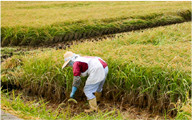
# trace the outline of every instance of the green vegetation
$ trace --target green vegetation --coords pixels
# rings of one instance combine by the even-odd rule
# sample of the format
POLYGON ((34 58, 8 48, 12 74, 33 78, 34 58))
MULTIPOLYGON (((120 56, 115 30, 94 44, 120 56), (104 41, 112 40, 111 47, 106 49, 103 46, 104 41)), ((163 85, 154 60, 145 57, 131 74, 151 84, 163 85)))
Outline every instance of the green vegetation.
MULTIPOLYGON (((124 103, 128 103, 148 108, 148 110, 158 111, 164 113, 169 113, 169 110, 174 108, 171 104, 180 101, 183 103, 187 102, 189 96, 191 96, 190 90, 191 90, 190 48, 191 34, 191 27, 190 29, 191 22, 150 29, 142 31, 138 31, 115 35, 117 36, 113 39, 108 38, 98 42, 85 42, 81 44, 75 45, 68 49, 78 54, 94 56, 99 56, 107 62, 109 66, 109 73, 104 88, 105 98, 115 101, 121 101, 124 103)), ((61 69, 61 67, 64 61, 63 56, 66 50, 50 50, 50 51, 35 53, 32 55, 19 56, 20 62, 16 65, 18 57, 14 56, 6 61, 2 63, 1 78, 4 81, 8 81, 12 84, 17 85, 29 93, 47 98, 49 100, 62 102, 69 94, 71 90, 73 76, 71 68, 61 69)), ((77 100, 80 98, 85 99, 82 89, 84 85, 82 83, 76 96, 77 100)))
POLYGON ((84 21, 102 20, 111 18, 113 21, 113 19, 125 17, 130 16, 145 16, 149 14, 156 13, 168 13, 175 12, 181 10, 185 10, 189 9, 190 11, 191 7, 190 2, 179 1, 161 2, 144 1, 142 2, 135 1, 113 2, 89 2, 91 1, 83 2, 79 1, 67 2, 60 1, 55 2, 43 1, 24 1, 20 2, 10 1, 2 1, 2 7, 1 5, 2 11, 2 27, 27 26, 35 27, 51 25, 57 23, 71 22, 84 21))
MULTIPOLYGON (((92 42, 86 41, 78 45, 74 45, 66 50, 42 49, 30 51, 25 50, 19 52, 17 48, 1 48, 1 58, 10 57, 1 63, 1 82, 2 88, 16 88, 23 89, 26 93, 38 96, 54 102, 62 102, 66 99, 71 91, 72 81, 73 77, 71 68, 61 69, 63 62, 63 54, 68 50, 82 55, 99 56, 105 60, 109 66, 109 73, 103 90, 106 99, 138 106, 142 108, 146 108, 154 113, 158 112, 165 114, 165 118, 176 115, 175 119, 190 119, 192 106, 190 102, 192 85, 191 78, 191 65, 190 52, 191 48, 190 44, 191 38, 191 22, 185 22, 191 20, 191 2, 176 1, 162 2, 154 2, 150 1, 142 2, 133 2, 129 1, 121 2, 61 2, 38 2, 24 1, 20 2, 8 1, 3 1, 1 5, 2 10, 1 41, 2 46, 39 45, 47 45, 58 42, 64 42, 84 38, 126 31, 132 31, 128 33, 118 34, 113 38, 104 38, 99 42, 92 42), (140 29, 172 24, 184 22, 186 23, 143 30, 140 29), (141 31, 133 31, 131 30, 139 30, 141 31)), ((55 110, 47 109, 45 100, 27 102, 23 102, 22 95, 15 95, 14 91, 11 93, 3 93, 1 95, 1 108, 9 108, 17 112, 20 117, 26 119, 107 119, 123 119, 119 111, 101 112, 97 114, 88 115, 83 112, 77 115, 72 115, 70 109, 61 109, 62 103, 55 110)), ((83 91, 84 82, 86 78, 83 78, 83 82, 76 94, 77 101, 86 100, 83 91)))
POLYGON ((1 52, 1 62, 5 59, 6 59, 13 56, 14 55, 20 55, 29 54, 35 52, 39 52, 40 50, 43 51, 49 50, 49 48, 37 48, 39 49, 35 48, 33 48, 25 47, 27 48, 23 47, 2 47, 0 48, 1 52))
POLYGON ((46 102, 42 99, 38 101, 34 100, 35 101, 23 101, 24 97, 23 98, 22 94, 16 95, 14 91, 11 92, 11 93, 3 91, 1 94, 1 109, 8 111, 6 112, 11 112, 12 114, 16 114, 19 118, 26 119, 44 119, 49 120, 64 119, 77 120, 82 119, 80 120, 94 119, 103 120, 103 119, 107 120, 114 119, 123 119, 122 116, 118 110, 115 110, 115 109, 109 112, 100 112, 93 114, 89 115, 85 113, 81 112, 83 113, 76 115, 72 115, 72 110, 69 105, 68 109, 67 107, 66 109, 62 108, 62 104, 64 103, 59 104, 56 109, 47 108, 47 106, 48 102, 46 102))
POLYGON ((192 115, 192 99, 188 98, 188 101, 184 103, 181 103, 181 101, 179 101, 175 104, 174 105, 177 110, 178 110, 178 113, 176 117, 174 118, 177 120, 182 120, 180 119, 185 120, 190 120, 192 115))
POLYGON ((27 54, 29 53, 25 51, 27 50, 22 50, 18 47, 2 47, 4 48, 0 48, 1 50, 1 62, 5 61, 3 60, 6 59, 14 55, 20 55, 27 54))
POLYGON ((132 2, 128 1, 126 2, 2 2, 2 13, 1 42, 2 46, 6 46, 10 45, 14 46, 23 45, 42 45, 73 40, 83 38, 101 35, 133 30, 139 29, 182 22, 191 20, 191 15, 190 2, 177 2, 179 1, 171 2, 132 2))

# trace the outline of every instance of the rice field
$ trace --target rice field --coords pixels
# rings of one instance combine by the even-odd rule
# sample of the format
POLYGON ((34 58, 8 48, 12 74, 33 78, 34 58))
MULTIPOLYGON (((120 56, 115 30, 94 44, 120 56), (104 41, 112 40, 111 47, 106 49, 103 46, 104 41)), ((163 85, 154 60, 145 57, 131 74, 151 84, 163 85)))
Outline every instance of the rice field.
POLYGON ((78 1, 68 2, 62 1, 1 1, 1 8, 1 72, 2 106, 17 111, 26 117, 25 119, 110 119, 116 118, 121 119, 126 118, 122 111, 122 106, 128 104, 148 111, 153 114, 158 114, 162 116, 166 119, 171 117, 175 119, 191 119, 191 91, 192 87, 191 76, 191 2, 187 1, 114 1, 107 2, 89 1, 84 2, 78 1), (99 112, 98 114, 88 115, 80 111, 87 105, 81 101, 86 101, 83 89, 86 78, 82 78, 82 83, 76 94, 76 98, 82 108, 76 109, 72 111, 64 103, 69 96, 71 89, 73 77, 72 68, 60 69, 64 61, 63 54, 67 51, 71 51, 77 54, 92 56, 98 56, 104 59, 109 65, 109 73, 103 91, 103 101, 109 101, 108 108, 111 103, 121 106, 119 110, 113 109, 110 111, 99 112), (32 106, 36 101, 27 102, 23 100, 23 95, 15 95, 14 91, 11 93, 4 93, 5 88, 7 90, 18 89, 25 94, 35 96, 38 98, 43 98, 51 102, 58 103, 57 109, 52 111, 46 108, 47 103, 41 100, 38 102, 39 106, 32 106), (34 46, 48 46, 57 43, 67 44, 70 43, 73 45, 65 49, 40 48, 36 50, 34 46), (112 37, 103 37, 98 41, 93 41, 93 37, 111 34, 115 33, 112 37), (19 51, 24 45, 26 49, 23 51, 19 51), (32 50, 31 52, 27 46, 31 46, 32 50), (63 112, 60 106, 64 107, 63 112))
POLYGON ((37 27, 55 24, 55 23, 70 22, 85 20, 87 21, 100 20, 110 18, 118 18, 134 16, 143 16, 154 13, 169 13, 185 9, 190 9, 191 5, 190 6, 190 2, 177 1, 163 2, 154 2, 150 1, 136 2, 128 1, 122 2, 116 1, 118 2, 89 2, 91 1, 83 2, 78 1, 68 2, 60 1, 55 2, 43 1, 26 1, 28 2, 23 1, 19 2, 13 1, 3 1, 1 2, 2 14, 2 27, 26 26, 37 27))
MULTIPOLYGON (((44 97, 48 100, 57 101, 62 101, 67 97, 68 97, 71 90, 73 76, 71 67, 63 70, 61 68, 63 61, 63 55, 65 51, 69 50, 82 55, 99 56, 107 62, 109 66, 109 73, 104 88, 104 95, 106 99, 110 99, 112 101, 122 102, 122 104, 127 103, 138 106, 142 108, 146 108, 153 112, 166 113, 169 115, 175 115, 177 111, 169 111, 175 107, 175 104, 179 101, 186 103, 191 95, 191 73, 190 65, 191 63, 190 56, 191 26, 191 22, 184 22, 186 23, 172 25, 170 26, 154 28, 150 29, 118 34, 113 39, 107 38, 99 42, 93 42, 87 41, 83 43, 75 45, 65 50, 51 50, 44 52, 40 52, 22 56, 15 56, 2 63, 1 78, 2 82, 7 82, 18 86, 30 94, 36 95, 40 97, 44 97)), ((82 83, 75 99, 80 100, 86 100, 83 91, 83 85, 82 83)), ((83 82, 85 82, 84 78, 83 82)))
POLYGON ((48 45, 59 42, 64 42, 84 38, 127 31, 136 30, 151 27, 170 24, 179 23, 191 20, 191 6, 190 2, 176 1, 164 2, 154 2, 150 1, 136 2, 127 1, 123 2, 115 1, 117 2, 89 2, 91 1, 83 2, 48 2, 50 1, 44 2, 41 1, 37 2, 26 1, 19 2, 7 1, 2 2, 1 40, 2 38, 1 45, 4 46, 31 46, 48 45))

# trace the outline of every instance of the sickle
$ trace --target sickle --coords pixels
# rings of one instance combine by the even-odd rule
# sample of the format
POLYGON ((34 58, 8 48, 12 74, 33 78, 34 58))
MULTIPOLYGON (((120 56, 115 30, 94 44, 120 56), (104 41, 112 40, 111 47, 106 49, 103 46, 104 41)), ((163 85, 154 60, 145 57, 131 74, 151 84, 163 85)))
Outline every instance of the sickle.
POLYGON ((67 102, 72 102, 77 104, 78 103, 75 99, 71 98, 67 100, 69 101, 67 102))

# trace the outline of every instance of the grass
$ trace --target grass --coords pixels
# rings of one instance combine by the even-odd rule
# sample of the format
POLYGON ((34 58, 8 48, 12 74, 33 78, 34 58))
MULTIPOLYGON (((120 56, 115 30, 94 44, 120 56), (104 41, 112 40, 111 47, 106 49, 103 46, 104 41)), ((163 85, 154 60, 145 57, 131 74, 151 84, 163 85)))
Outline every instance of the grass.
MULTIPOLYGON (((159 112, 164 113, 171 109, 171 103, 175 103, 180 100, 183 104, 188 101, 188 96, 192 96, 190 92, 191 88, 190 50, 191 32, 190 26, 192 22, 188 22, 184 23, 163 27, 131 32, 117 35, 114 39, 106 38, 99 42, 85 42, 81 44, 75 45, 68 49, 78 54, 95 56, 99 56, 107 62, 109 66, 109 73, 104 88, 105 98, 115 101, 123 101, 123 103, 128 103, 146 108, 155 112, 159 112), (185 93, 189 92, 189 94, 185 93)), ((19 56, 22 64, 11 67, 7 67, 11 60, 17 59, 16 56, 2 63, 2 80, 9 81, 13 84, 19 85, 27 92, 31 94, 46 98, 53 101, 62 101, 69 96, 71 89, 73 76, 71 68, 69 68, 62 70, 61 67, 63 63, 63 55, 66 50, 50 50, 50 51, 35 53, 32 55, 19 56)), ((76 95, 76 100, 86 100, 82 90, 85 80, 84 78, 83 81, 76 95)), ((15 61, 10 63, 15 64, 15 61)))
POLYGON ((48 115, 50 112, 50 110, 47 110, 45 106, 47 104, 42 100, 38 102, 40 103, 36 103, 36 101, 31 101, 27 103, 24 103, 22 99, 21 98, 21 94, 17 96, 16 96, 14 91, 11 92, 13 93, 4 92, 6 93, 1 93, 1 102, 2 100, 1 109, 2 109, 8 112, 12 112, 10 113, 15 114, 19 117, 25 119, 33 119, 46 118, 46 114, 47 114, 47 118, 54 118, 54 113, 50 115, 48 115), (35 104, 40 104, 40 106, 39 106, 35 104))
POLYGON ((124 2, 11 2, 3 1, 2 4, 2 25, 1 29, 2 37, 2 46, 6 46, 13 45, 11 46, 24 45, 33 45, 31 46, 50 44, 58 42, 70 41, 71 40, 101 35, 133 30, 157 26, 169 24, 178 23, 191 20, 190 2, 150 2, 132 2, 128 1, 124 2))
POLYGON ((21 55, 30 53, 26 51, 28 50, 26 49, 22 49, 18 47, 5 47, 1 48, 1 62, 5 61, 3 60, 13 56, 14 55, 21 55))
POLYGON ((1 52, 1 59, 4 59, 5 57, 5 59, 10 57, 14 55, 18 55, 29 54, 34 52, 43 51, 49 50, 49 48, 39 48, 25 47, 2 47, 0 48, 1 52))
POLYGON ((10 92, 7 92, 3 90, 2 92, 1 90, 1 110, 5 111, 17 116, 18 117, 24 119, 40 119, 49 120, 64 119, 79 120, 77 119, 87 120, 96 119, 101 120, 106 119, 104 120, 117 119, 122 119, 122 116, 118 110, 115 110, 115 109, 109 112, 100 112, 93 114, 89 115, 84 113, 83 112, 77 115, 72 116, 71 109, 69 105, 67 108, 63 108, 60 106, 64 103, 59 104, 56 109, 50 108, 48 108, 48 102, 44 102, 46 101, 42 99, 30 101, 24 100, 25 98, 22 94, 18 94, 18 93, 14 91, 10 92))
POLYGON ((192 104, 191 99, 190 99, 185 103, 178 103, 182 105, 177 105, 178 107, 178 111, 179 111, 175 119, 178 120, 182 119, 189 120, 191 119, 192 114, 191 110, 192 112, 192 107, 191 102, 192 104))

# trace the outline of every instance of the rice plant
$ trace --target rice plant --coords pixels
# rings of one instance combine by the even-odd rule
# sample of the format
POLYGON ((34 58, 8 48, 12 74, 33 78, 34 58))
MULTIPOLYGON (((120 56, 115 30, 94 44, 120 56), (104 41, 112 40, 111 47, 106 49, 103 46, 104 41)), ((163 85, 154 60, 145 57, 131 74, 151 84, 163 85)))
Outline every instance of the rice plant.
POLYGON ((101 35, 109 34, 140 29, 158 26, 171 24, 183 22, 191 20, 190 2, 88 2, 84 3, 80 2, 28 2, 2 2, 2 13, 1 42, 2 46, 6 46, 10 45, 14 46, 23 45, 29 46, 49 45, 53 43, 60 42, 64 42, 73 40, 101 35), (83 13, 87 13, 86 15, 83 13))
POLYGON ((84 113, 83 112, 77 115, 72 115, 71 110, 72 112, 72 107, 71 109, 69 104, 68 107, 69 108, 63 108, 61 107, 63 103, 56 105, 56 108, 49 108, 48 106, 49 102, 45 102, 45 100, 44 99, 32 100, 25 100, 26 98, 22 95, 24 94, 18 94, 17 91, 8 92, 4 90, 2 90, 1 93, 1 110, 5 111, 3 112, 8 112, 20 118, 25 119, 42 119, 46 120, 67 119, 77 120, 80 119, 84 120, 91 119, 96 119, 101 120, 105 119, 108 120, 113 119, 117 119, 122 120, 123 118, 120 112, 121 111, 119 111, 115 109, 111 111, 103 112, 100 111, 97 113, 89 115, 84 113))
POLYGON ((63 26, 71 25, 69 24, 74 23, 81 23, 82 21, 86 21, 90 23, 95 20, 102 20, 109 23, 111 22, 118 21, 115 19, 126 19, 131 16, 142 16, 145 18, 151 19, 157 16, 153 13, 159 14, 166 13, 170 13, 189 9, 190 11, 191 6, 189 1, 168 1, 164 2, 164 1, 159 2, 155 1, 126 1, 108 2, 104 2, 98 1, 100 2, 88 1, 84 2, 78 1, 56 1, 52 2, 46 1, 26 1, 28 2, 23 1, 19 2, 15 1, 2 1, 1 7, 2 9, 2 27, 9 27, 20 26, 35 27, 51 25, 56 24, 63 24, 63 26), (148 17, 145 15, 149 15, 152 14, 154 15, 148 17))
MULTIPOLYGON (((81 55, 99 56, 107 62, 109 66, 109 73, 103 91, 105 98, 115 101, 121 101, 124 99, 123 103, 127 103, 146 108, 154 112, 167 113, 170 108, 170 103, 175 103, 179 100, 183 103, 187 101, 188 96, 192 96, 185 93, 191 91, 190 46, 191 33, 190 26, 191 22, 187 22, 185 23, 151 29, 119 34, 114 39, 106 38, 99 42, 90 42, 88 41, 81 44, 75 45, 67 49, 81 55)), ((21 87, 30 94, 32 94, 47 98, 49 100, 61 102, 68 97, 71 90, 73 76, 71 68, 69 68, 62 70, 61 67, 63 63, 63 55, 67 50, 51 50, 37 53, 31 55, 19 56, 22 62, 21 66, 16 64, 14 68, 10 67, 13 71, 9 72, 7 67, 8 61, 2 64, 3 75, 5 72, 8 77, 3 77, 4 80, 11 81, 17 80, 21 87), (21 73, 20 77, 16 76, 21 73)), ((76 97, 77 100, 86 99, 82 91, 85 79, 80 87, 76 97)))

